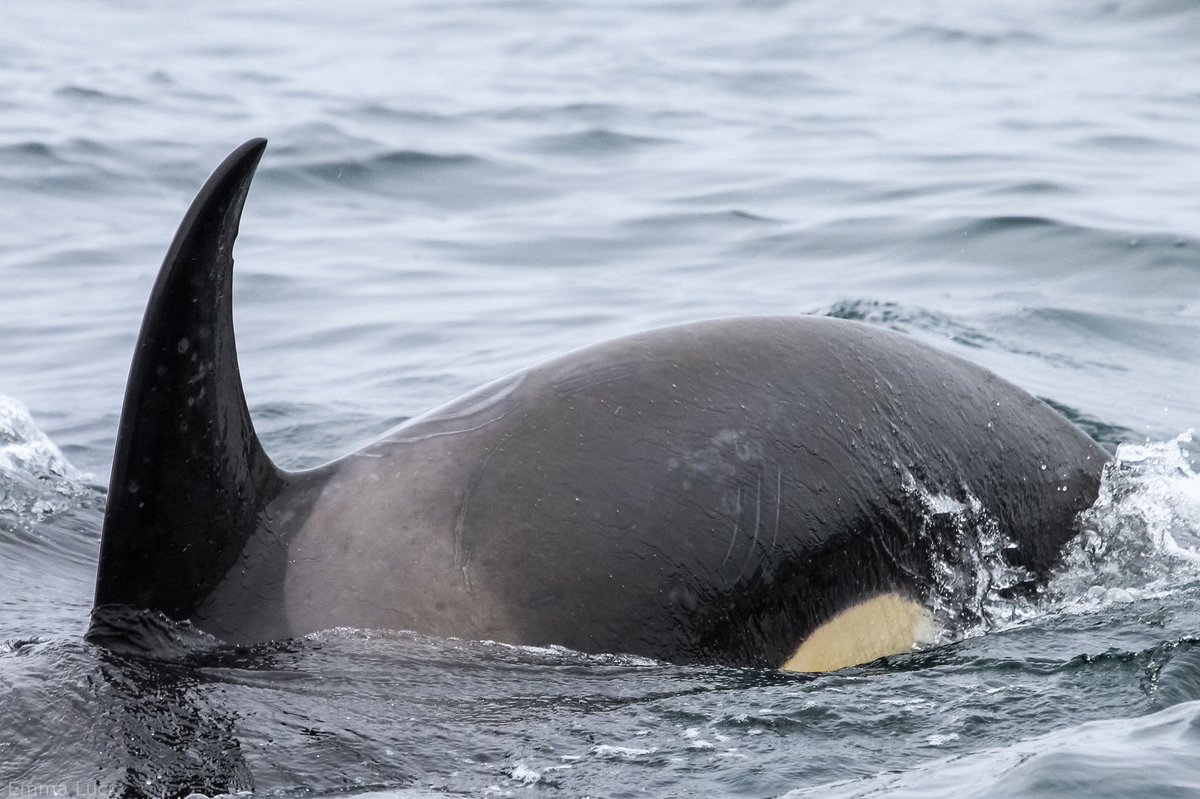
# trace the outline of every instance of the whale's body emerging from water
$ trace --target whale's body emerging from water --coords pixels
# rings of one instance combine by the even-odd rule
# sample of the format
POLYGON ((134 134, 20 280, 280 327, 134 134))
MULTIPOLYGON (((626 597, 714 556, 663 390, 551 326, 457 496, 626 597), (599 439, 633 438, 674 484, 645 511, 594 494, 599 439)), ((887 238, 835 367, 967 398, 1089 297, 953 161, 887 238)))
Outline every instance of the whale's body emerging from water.
POLYGON ((1041 401, 979 367, 872 326, 820 317, 722 319, 666 328, 579 350, 499 380, 406 424, 361 451, 306 473, 276 469, 257 440, 241 388, 231 316, 232 249, 243 203, 265 143, 258 139, 234 151, 204 186, 180 227, 150 299, 127 388, 103 531, 95 604, 161 611, 234 643, 276 639, 339 626, 412 630, 430 634, 643 655, 670 661, 816 669, 846 665, 908 648, 925 624, 940 572, 963 546, 964 526, 930 524, 930 498, 973 512, 1006 547, 1004 558, 1033 584, 1046 577, 1075 528, 1075 515, 1094 500, 1105 452, 1041 401))

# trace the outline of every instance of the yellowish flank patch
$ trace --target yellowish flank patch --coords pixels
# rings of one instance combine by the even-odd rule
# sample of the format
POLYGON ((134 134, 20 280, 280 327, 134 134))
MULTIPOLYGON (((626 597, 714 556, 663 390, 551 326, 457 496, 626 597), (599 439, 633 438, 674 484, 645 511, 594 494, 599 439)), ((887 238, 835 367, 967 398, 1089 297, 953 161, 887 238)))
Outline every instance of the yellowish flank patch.
POLYGON ((801 645, 782 668, 787 671, 814 672, 832 671, 872 661, 885 656, 911 651, 916 645, 933 640, 935 629, 930 612, 912 600, 895 593, 878 596, 850 607, 818 627, 801 645))

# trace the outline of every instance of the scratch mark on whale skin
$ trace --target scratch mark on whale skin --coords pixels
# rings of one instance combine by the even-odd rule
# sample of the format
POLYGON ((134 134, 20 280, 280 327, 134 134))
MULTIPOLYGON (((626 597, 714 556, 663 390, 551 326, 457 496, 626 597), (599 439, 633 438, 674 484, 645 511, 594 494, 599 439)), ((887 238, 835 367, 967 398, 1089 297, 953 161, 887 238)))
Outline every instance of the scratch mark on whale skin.
POLYGON ((503 436, 487 453, 471 473, 464 490, 453 533, 454 565, 461 573, 465 587, 473 593, 469 572, 470 552, 465 540, 466 524, 472 498, 479 485, 488 464, 495 454, 501 450, 509 436, 503 436))
POLYGON ((759 540, 759 532, 761 523, 762 509, 762 480, 760 475, 756 479, 755 517, 754 524, 753 537, 748 547, 746 556, 739 570, 737 580, 741 579, 750 563, 756 551, 760 549, 759 540))
POLYGON ((729 545, 721 566, 722 571, 732 555, 741 528, 740 525, 741 509, 742 489, 738 486, 734 510, 735 522, 731 535, 729 545))

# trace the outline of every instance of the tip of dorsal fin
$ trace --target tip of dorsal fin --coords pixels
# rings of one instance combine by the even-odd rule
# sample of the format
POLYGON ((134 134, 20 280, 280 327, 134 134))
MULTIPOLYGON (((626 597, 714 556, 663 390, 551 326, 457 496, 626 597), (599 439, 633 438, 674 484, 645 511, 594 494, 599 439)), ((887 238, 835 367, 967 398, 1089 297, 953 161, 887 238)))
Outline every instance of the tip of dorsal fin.
POLYGON ((246 194, 267 141, 255 138, 232 152, 205 183, 181 223, 151 293, 129 374, 108 493, 95 594, 96 605, 124 605, 160 611, 174 618, 186 618, 224 577, 257 527, 264 506, 281 488, 282 478, 261 447, 248 412, 238 367, 232 320, 232 251, 246 194))

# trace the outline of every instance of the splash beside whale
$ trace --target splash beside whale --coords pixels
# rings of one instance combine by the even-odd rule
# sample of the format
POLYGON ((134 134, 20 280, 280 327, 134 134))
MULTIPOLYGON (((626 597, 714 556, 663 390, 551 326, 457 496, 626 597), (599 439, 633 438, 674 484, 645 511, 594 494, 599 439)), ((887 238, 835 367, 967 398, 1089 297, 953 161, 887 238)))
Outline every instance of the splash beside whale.
POLYGON ((411 630, 429 634, 642 655, 667 661, 813 670, 848 665, 908 648, 928 624, 941 568, 964 548, 962 525, 930 523, 929 496, 969 510, 1005 545, 1004 559, 1024 577, 1015 592, 1044 581, 1075 529, 1075 516, 1095 499, 1106 453, 1066 419, 1029 394, 978 366, 875 327, 823 317, 758 317, 712 320, 651 331, 575 351, 496 381, 405 424, 366 448, 308 472, 278 470, 258 442, 241 386, 232 323, 232 250, 244 201, 266 142, 254 139, 233 152, 204 185, 180 226, 152 292, 131 368, 109 489, 96 587, 94 632, 105 612, 120 607, 159 611, 236 644, 272 640, 339 626, 411 630))

